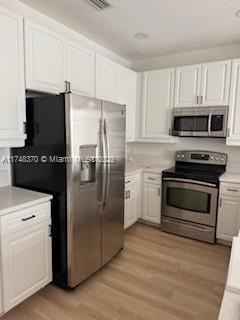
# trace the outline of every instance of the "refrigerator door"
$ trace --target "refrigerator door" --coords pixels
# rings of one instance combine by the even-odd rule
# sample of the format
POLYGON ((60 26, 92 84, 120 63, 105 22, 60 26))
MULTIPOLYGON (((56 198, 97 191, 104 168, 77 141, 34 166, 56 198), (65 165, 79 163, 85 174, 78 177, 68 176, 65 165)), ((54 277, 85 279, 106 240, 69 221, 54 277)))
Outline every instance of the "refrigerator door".
POLYGON ((124 216, 124 186, 125 164, 125 106, 103 101, 102 104, 104 140, 104 156, 112 157, 116 159, 116 160, 107 165, 106 176, 105 198, 103 207, 102 218, 102 264, 105 264, 123 248, 124 216))
POLYGON ((100 168, 93 159, 101 154, 101 140, 102 140, 100 127, 101 123, 101 101, 85 97, 69 94, 65 94, 66 108, 66 129, 67 155, 72 159, 67 165, 67 210, 68 230, 67 234, 68 254, 68 286, 73 288, 101 267, 101 203, 103 194, 105 194, 102 189, 102 173, 100 168))

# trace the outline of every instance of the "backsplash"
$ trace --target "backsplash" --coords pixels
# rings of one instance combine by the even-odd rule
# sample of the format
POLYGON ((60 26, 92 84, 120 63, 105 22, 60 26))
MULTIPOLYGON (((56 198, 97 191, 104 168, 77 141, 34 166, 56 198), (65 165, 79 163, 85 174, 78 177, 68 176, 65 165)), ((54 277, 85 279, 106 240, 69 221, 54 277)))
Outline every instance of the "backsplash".
POLYGON ((177 143, 173 144, 153 143, 129 143, 127 148, 128 160, 132 160, 137 162, 151 164, 161 164, 165 165, 167 162, 170 165, 174 164, 175 158, 175 152, 178 150, 195 150, 212 151, 226 153, 228 157, 227 171, 232 172, 236 172, 240 173, 240 147, 229 147, 225 145, 225 139, 213 139, 191 138, 179 138, 177 143))
POLYGON ((10 165, 6 162, 4 160, 5 158, 6 160, 9 155, 9 149, 5 148, 0 148, 0 187, 10 185, 11 183, 10 165))

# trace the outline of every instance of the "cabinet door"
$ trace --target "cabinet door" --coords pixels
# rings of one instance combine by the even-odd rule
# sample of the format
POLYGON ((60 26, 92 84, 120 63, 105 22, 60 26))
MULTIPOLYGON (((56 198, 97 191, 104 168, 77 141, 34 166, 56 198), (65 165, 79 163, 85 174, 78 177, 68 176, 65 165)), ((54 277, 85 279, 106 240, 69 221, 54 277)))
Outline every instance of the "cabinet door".
POLYGON ((145 183, 144 186, 144 201, 143 218, 144 220, 155 223, 160 224, 161 216, 161 190, 160 186, 145 183))
POLYGON ((52 280, 51 239, 49 235, 49 227, 50 221, 46 220, 46 221, 29 228, 25 228, 25 230, 21 232, 11 234, 5 237, 1 240, 2 260, 2 274, 4 298, 4 311, 6 312, 46 285, 52 280))
POLYGON ((116 64, 102 57, 97 55, 96 58, 96 96, 97 98, 113 102, 119 102, 118 99, 118 85, 119 69, 116 64))
POLYGON ((139 186, 136 185, 132 186, 125 191, 126 198, 125 200, 124 227, 125 229, 129 227, 137 221, 138 217, 139 204, 138 191, 138 187, 139 186))
POLYGON ((122 67, 119 71, 118 88, 118 99, 119 103, 127 105, 126 106, 126 142, 130 142, 135 140, 136 124, 136 109, 137 87, 137 73, 131 70, 126 69, 122 67))
POLYGON ((69 43, 68 48, 68 79, 71 84, 71 91, 74 93, 84 95, 91 97, 94 97, 95 93, 95 55, 92 51, 85 49, 74 43, 69 43))
POLYGON ((204 106, 204 105, 209 106, 229 105, 229 96, 230 82, 231 64, 231 60, 223 61, 203 64, 202 71, 201 99, 201 105, 204 106))
POLYGON ((0 147, 11 147, 24 146, 24 142, 25 136, 23 127, 23 123, 25 120, 25 98, 24 75, 23 36, 23 19, 20 17, 0 7, 0 36, 1 40, 0 59, 0 115, 0 147))
POLYGON ((198 97, 200 96, 201 82, 201 74, 202 66, 200 65, 195 65, 191 66, 185 66, 176 68, 175 91, 175 99, 174 106, 177 107, 188 107, 197 106, 198 104, 198 97))
POLYGON ((148 72, 143 73, 143 108, 142 131, 142 138, 156 138, 160 140, 164 140, 171 139, 169 135, 169 130, 171 126, 171 112, 173 104, 174 82, 174 69, 166 69, 162 70, 148 72))
POLYGON ((217 231, 217 238, 220 239, 225 240, 232 241, 233 236, 237 236, 240 228, 240 200, 238 199, 221 197, 220 202, 218 214, 217 231))
POLYGON ((25 21, 25 54, 26 62, 25 60, 26 76, 26 89, 53 93, 59 93, 64 91, 65 69, 65 43, 63 38, 57 34, 45 28, 28 21, 25 21))
POLYGON ((228 124, 229 132, 229 136, 227 139, 227 145, 231 145, 240 146, 240 59, 235 59, 237 60, 233 60, 232 66, 231 87, 230 94, 229 115, 228 124))

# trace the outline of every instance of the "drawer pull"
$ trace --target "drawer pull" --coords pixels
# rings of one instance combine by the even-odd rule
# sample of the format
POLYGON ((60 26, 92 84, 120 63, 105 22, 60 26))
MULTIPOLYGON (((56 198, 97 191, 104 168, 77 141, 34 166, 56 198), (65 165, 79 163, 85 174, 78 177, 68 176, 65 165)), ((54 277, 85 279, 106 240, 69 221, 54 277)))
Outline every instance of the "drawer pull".
POLYGON ((229 188, 226 190, 234 192, 238 192, 240 190, 234 189, 229 188))
POLYGON ((154 180, 155 182, 156 178, 148 177, 149 180, 154 180))
POLYGON ((131 182, 130 180, 129 180, 124 183, 127 184, 131 182))
POLYGON ((22 220, 23 222, 27 221, 36 217, 37 216, 33 215, 31 216, 26 218, 22 218, 22 220))

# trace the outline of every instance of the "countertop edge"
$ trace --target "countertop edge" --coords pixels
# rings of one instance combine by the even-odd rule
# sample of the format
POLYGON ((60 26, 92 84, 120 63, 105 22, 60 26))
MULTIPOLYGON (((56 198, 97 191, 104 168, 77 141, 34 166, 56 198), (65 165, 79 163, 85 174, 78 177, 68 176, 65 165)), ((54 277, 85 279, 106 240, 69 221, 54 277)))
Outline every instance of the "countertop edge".
POLYGON ((12 206, 8 208, 0 210, 0 216, 3 216, 8 214, 34 206, 40 204, 47 202, 48 202, 53 199, 53 196, 49 195, 47 197, 47 194, 45 198, 44 196, 43 198, 30 201, 23 203, 18 205, 12 206))

